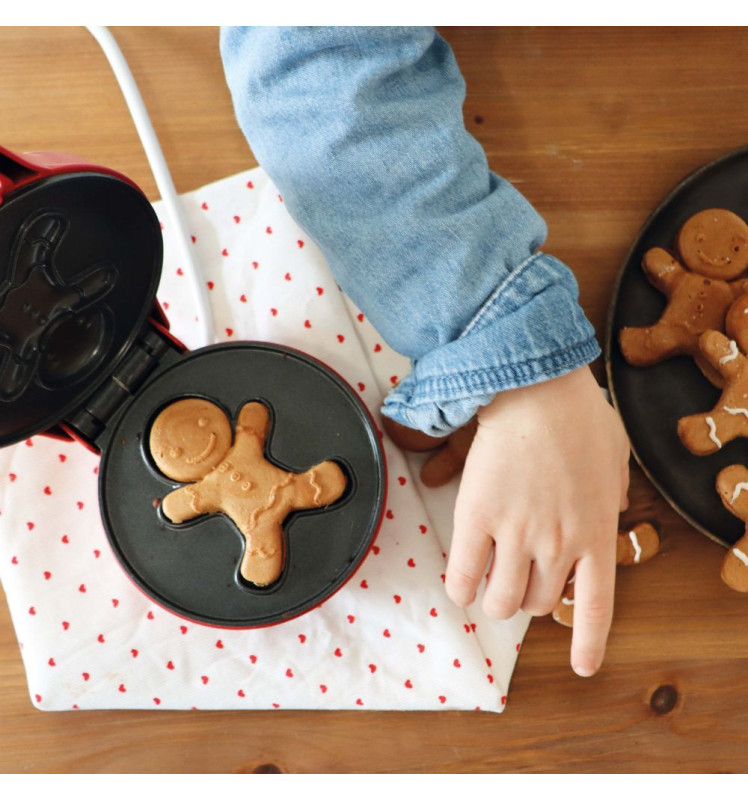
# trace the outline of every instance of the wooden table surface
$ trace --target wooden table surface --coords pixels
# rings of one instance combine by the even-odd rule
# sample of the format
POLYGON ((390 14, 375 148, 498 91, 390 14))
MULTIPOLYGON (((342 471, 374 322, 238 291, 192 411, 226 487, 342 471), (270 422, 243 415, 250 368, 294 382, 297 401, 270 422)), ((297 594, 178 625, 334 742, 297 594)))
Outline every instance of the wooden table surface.
MULTIPOLYGON (((631 504, 622 524, 648 517, 661 527, 662 552, 654 561, 619 574, 616 614, 604 667, 594 679, 578 679, 568 667, 569 632, 546 618, 534 621, 521 651, 505 714, 336 712, 37 712, 29 702, 21 659, 4 598, 0 602, 0 772, 744 772, 748 766, 748 700, 742 690, 748 655, 748 598, 726 589, 718 576, 724 550, 693 530, 672 511, 633 464, 631 504)), ((602 341, 608 304, 617 272, 643 221, 672 187, 690 171, 747 142, 748 35, 744 29, 526 29, 466 28, 443 30, 455 50, 467 81, 466 125, 486 148, 492 168, 514 182, 546 217, 551 232, 545 248, 572 265, 580 283, 581 300, 602 341)), ((81 28, 0 28, 0 97, 2 145, 19 151, 57 149, 123 171, 157 200, 155 184, 115 80, 96 42, 81 28)), ((137 79, 179 191, 188 191, 256 164, 234 120, 219 60, 216 28, 114 28, 115 33, 137 79)))

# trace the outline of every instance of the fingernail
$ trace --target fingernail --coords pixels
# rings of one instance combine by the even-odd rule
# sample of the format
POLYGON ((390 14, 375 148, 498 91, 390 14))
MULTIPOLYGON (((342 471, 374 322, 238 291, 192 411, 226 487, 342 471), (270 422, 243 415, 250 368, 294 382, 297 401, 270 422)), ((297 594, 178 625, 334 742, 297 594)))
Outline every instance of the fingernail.
POLYGON ((591 677, 598 671, 597 668, 587 667, 589 666, 578 665, 580 666, 573 666, 573 669, 578 676, 586 678, 591 677))

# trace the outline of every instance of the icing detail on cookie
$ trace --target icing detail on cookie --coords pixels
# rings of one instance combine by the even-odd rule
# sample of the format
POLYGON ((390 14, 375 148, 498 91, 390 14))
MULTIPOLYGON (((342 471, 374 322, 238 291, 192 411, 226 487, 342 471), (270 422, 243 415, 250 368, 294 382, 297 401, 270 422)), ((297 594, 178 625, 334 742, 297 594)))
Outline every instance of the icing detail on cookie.
POLYGON ((642 550, 637 537, 635 531, 631 530, 628 534, 630 540, 633 546, 635 551, 634 558, 634 563, 638 564, 640 561, 642 550))
POLYGON ((748 419, 748 409, 744 408, 723 406, 723 410, 730 414, 734 416, 741 414, 745 415, 748 419))
POLYGON ((737 359, 739 354, 737 344, 735 340, 730 340, 730 345, 729 343, 730 350, 729 354, 724 356, 719 359, 719 364, 724 364, 737 359))
POLYGON ((732 548, 732 552, 744 565, 748 567, 748 555, 747 555, 737 547, 732 548))
POLYGON ((734 505, 735 502, 743 490, 748 489, 748 482, 741 482, 736 485, 732 495, 730 503, 734 505))
MULTIPOLYGON (((215 448, 217 437, 212 431, 209 435, 209 440, 205 448, 200 453, 195 456, 185 458, 187 464, 199 464, 206 460, 211 454, 215 448)), ((204 420, 200 420, 199 424, 204 420)), ((200 426, 204 428, 204 425, 200 426)))
POLYGON ((709 428, 709 438, 716 444, 718 448, 722 448, 722 443, 716 435, 716 425, 713 418, 709 415, 705 420, 709 428))

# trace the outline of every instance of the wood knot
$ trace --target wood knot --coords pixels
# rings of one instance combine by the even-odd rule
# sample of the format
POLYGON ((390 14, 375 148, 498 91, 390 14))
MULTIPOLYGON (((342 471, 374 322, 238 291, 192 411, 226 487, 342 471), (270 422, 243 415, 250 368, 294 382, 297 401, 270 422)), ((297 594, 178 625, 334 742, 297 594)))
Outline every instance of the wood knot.
POLYGON ((650 707, 656 714, 661 715, 667 714, 673 710, 677 704, 679 699, 679 692, 675 686, 669 684, 658 687, 653 693, 650 700, 650 707))
POLYGON ((283 774, 283 770, 277 765, 270 763, 263 763, 258 765, 250 765, 238 768, 234 770, 234 774, 283 774))

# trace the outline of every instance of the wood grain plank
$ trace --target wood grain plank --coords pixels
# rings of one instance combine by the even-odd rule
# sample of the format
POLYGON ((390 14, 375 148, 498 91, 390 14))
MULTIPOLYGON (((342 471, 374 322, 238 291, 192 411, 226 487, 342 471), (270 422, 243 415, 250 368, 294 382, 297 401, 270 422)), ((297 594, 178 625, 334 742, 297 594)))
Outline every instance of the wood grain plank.
MULTIPOLYGON (((30 706, 20 653, 4 600, 0 605, 0 772, 248 772, 278 769, 295 772, 738 772, 747 770, 748 703, 740 692, 748 650, 748 599, 726 589, 718 577, 723 550, 689 528, 667 505, 634 466, 630 506, 622 524, 648 518, 658 523, 663 550, 651 563, 619 572, 616 616, 604 668, 593 680, 579 680, 568 668, 570 632, 547 619, 534 621, 522 649, 505 714, 462 712, 424 713, 210 712, 99 712, 39 713, 30 706)), ((745 142, 748 39, 742 29, 444 28, 467 80, 466 125, 485 147, 492 168, 514 181, 546 217, 550 230, 547 248, 570 264, 578 277, 583 306, 601 335, 615 277, 642 223, 671 188, 692 170, 745 142)), ((21 150, 52 149, 67 151, 125 172, 156 200, 156 188, 120 93, 96 44, 82 28, 4 28, 0 30, 0 105, 4 110, 2 145, 21 150)), ((216 28, 115 28, 115 32, 137 78, 179 190, 187 191, 255 164, 235 121, 218 56, 216 28)))

